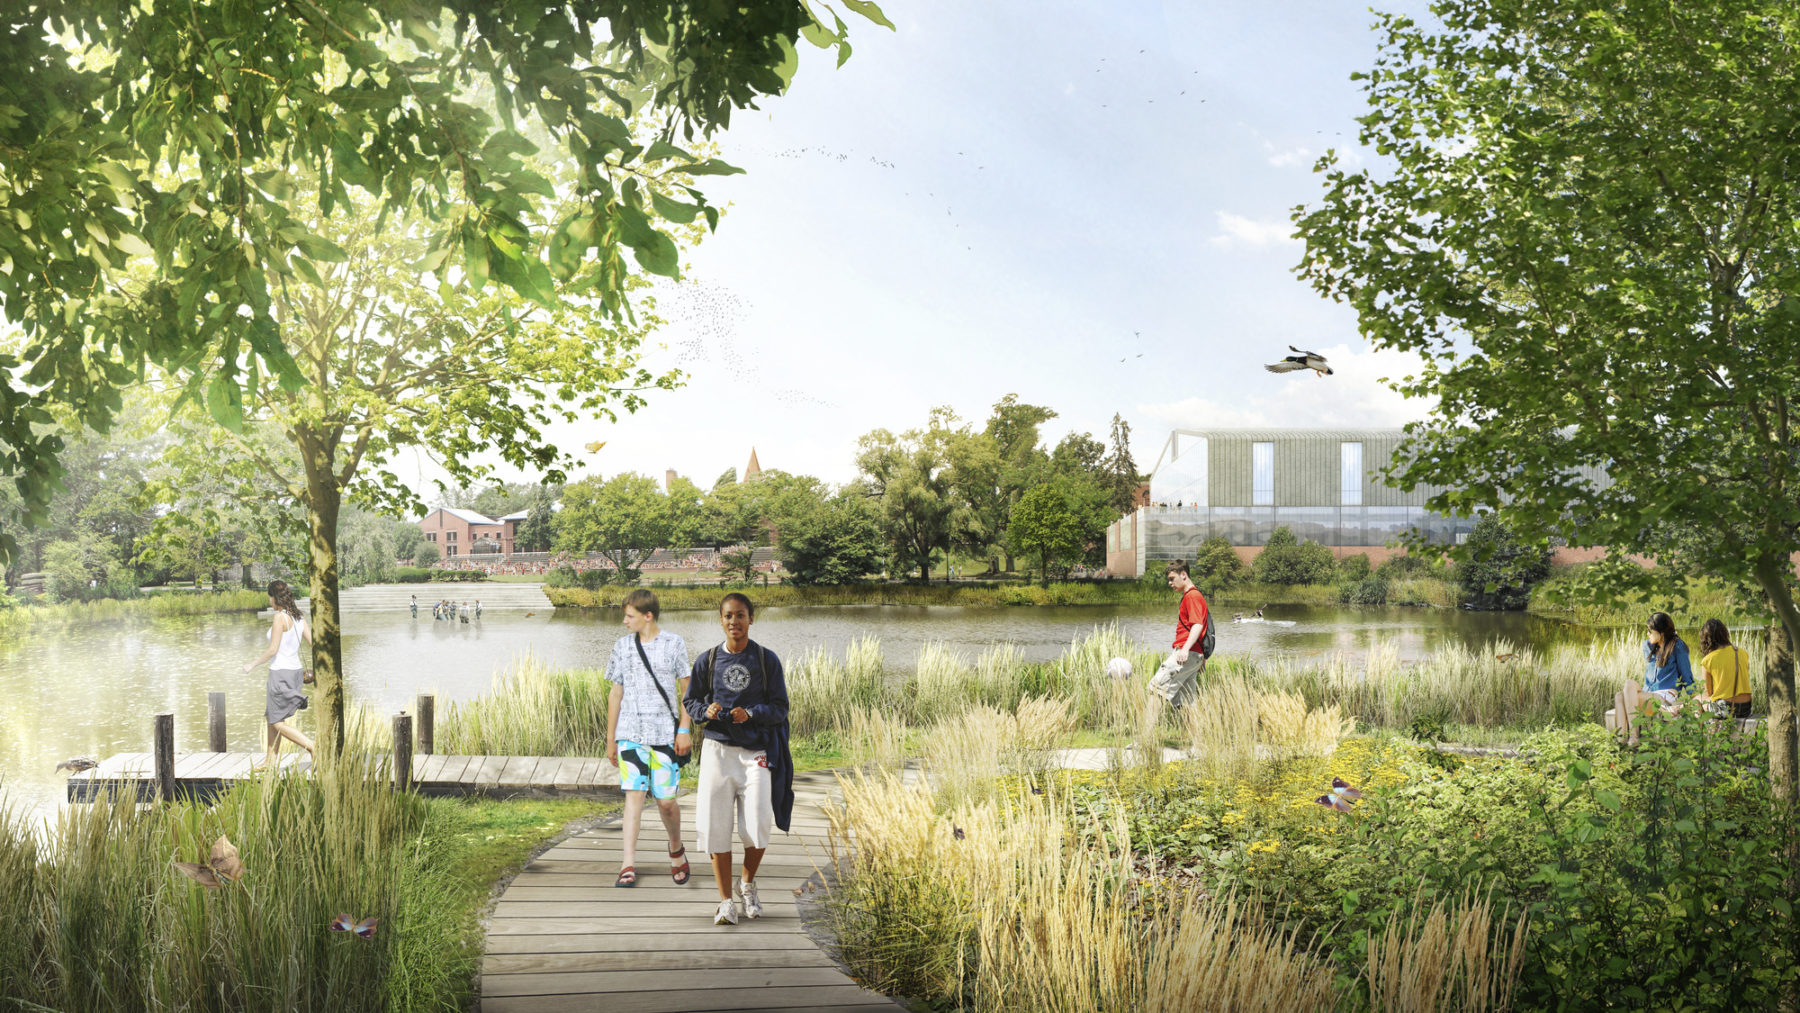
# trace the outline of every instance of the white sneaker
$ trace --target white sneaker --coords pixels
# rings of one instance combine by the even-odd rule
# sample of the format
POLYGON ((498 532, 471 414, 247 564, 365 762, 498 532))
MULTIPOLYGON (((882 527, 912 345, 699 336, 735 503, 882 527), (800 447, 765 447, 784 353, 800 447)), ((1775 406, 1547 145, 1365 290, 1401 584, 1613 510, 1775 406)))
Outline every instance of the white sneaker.
POLYGON ((738 895, 740 896, 745 917, 752 920, 759 918, 763 911, 758 894, 756 884, 752 881, 742 881, 739 885, 738 895))
POLYGON ((714 925, 737 925, 739 920, 736 903, 731 899, 722 899, 715 914, 714 925))

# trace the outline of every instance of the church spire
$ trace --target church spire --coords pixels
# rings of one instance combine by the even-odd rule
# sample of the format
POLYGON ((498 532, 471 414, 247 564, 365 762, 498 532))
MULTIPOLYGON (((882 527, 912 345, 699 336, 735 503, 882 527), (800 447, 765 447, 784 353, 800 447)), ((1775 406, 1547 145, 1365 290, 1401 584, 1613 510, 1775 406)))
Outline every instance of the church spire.
POLYGON ((754 447, 752 447, 748 461, 740 481, 745 482, 751 481, 757 478, 762 470, 754 447))

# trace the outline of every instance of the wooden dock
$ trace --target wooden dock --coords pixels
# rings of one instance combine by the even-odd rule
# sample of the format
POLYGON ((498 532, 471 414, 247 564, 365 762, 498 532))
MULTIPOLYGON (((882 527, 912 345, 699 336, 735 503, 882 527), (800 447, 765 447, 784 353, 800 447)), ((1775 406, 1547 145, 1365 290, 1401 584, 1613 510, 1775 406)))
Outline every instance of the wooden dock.
POLYGON ((615 822, 568 839, 532 861, 506 888, 489 919, 480 983, 482 1013, 555 1013, 597 1010, 661 1013, 746 1010, 864 1013, 902 1008, 887 997, 866 990, 838 969, 801 926, 795 893, 825 860, 826 821, 819 807, 836 787, 833 775, 817 772, 796 775, 796 804, 790 833, 775 833, 756 879, 765 911, 760 919, 726 927, 711 924, 718 898, 707 856, 696 851, 692 794, 682 796, 683 832, 693 873, 687 886, 672 884, 666 835, 653 807, 647 807, 635 858, 638 886, 627 889, 613 887, 621 858, 621 827, 615 822))
MULTIPOLYGON (((411 788, 427 796, 477 795, 498 798, 567 796, 612 799, 621 799, 616 766, 599 757, 558 757, 415 755, 411 757, 411 788)), ((145 803, 157 798, 154 753, 119 753, 102 761, 98 768, 68 778, 68 801, 80 804, 123 793, 145 803)), ((202 752, 177 755, 174 759, 175 794, 204 799, 214 796, 235 783, 261 776, 252 766, 263 759, 264 753, 230 752, 202 752)), ((311 764, 304 754, 289 747, 280 755, 280 768, 284 773, 303 772, 311 764)))

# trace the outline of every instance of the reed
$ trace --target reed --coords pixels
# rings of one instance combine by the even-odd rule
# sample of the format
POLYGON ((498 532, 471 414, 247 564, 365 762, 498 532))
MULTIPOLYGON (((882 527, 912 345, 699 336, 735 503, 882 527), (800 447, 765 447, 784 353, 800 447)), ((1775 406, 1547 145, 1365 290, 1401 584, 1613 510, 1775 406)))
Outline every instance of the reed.
POLYGON ((1052 783, 1043 795, 973 798, 946 813, 930 787, 883 775, 845 779, 842 802, 829 811, 834 855, 846 871, 826 901, 845 958, 859 978, 879 990, 982 1011, 1077 1013, 1117 1009, 1276 1011, 1333 1009, 1337 986, 1331 967, 1302 951, 1295 938, 1234 899, 1215 902, 1193 894, 1153 901, 1138 877, 1122 813, 1103 819, 1080 815, 1052 783))
POLYGON ((902 721, 889 716, 885 711, 858 708, 851 713, 844 736, 846 757, 854 768, 898 773, 907 759, 908 739, 908 726, 902 721))
POLYGON ((813 647, 785 674, 789 698, 789 720, 791 735, 803 737, 822 731, 847 729, 852 714, 860 709, 880 709, 887 705, 884 667, 878 638, 860 637, 850 641, 842 662, 822 647, 813 647))
POLYGON ((1252 780, 1259 768, 1258 738, 1259 724, 1259 695, 1242 676, 1220 678, 1206 685, 1182 711, 1181 726, 1188 750, 1203 777, 1220 782, 1228 780, 1252 780))
POLYGON ((604 755, 610 684, 600 669, 555 669, 528 652, 495 677, 488 695, 464 702, 452 702, 440 709, 436 729, 436 748, 439 753, 470 755, 572 756, 604 755))
POLYGON ((1526 955, 1527 915, 1521 912, 1508 934, 1506 924, 1498 921, 1488 898, 1466 895, 1457 900, 1429 902, 1417 897, 1405 918, 1396 910, 1380 935, 1369 932, 1366 976, 1371 1013, 1503 1013, 1511 1008, 1513 990, 1526 955))
POLYGON ((133 1011, 341 1009, 365 1010, 457 1008, 467 990, 475 956, 462 948, 454 918, 433 901, 438 890, 413 844, 424 820, 425 801, 389 790, 384 777, 363 778, 364 763, 351 758, 304 778, 271 776, 236 787, 208 806, 184 803, 139 808, 125 801, 72 808, 45 835, 15 819, 0 820, 0 901, 13 919, 0 950, 0 979, 6 994, 26 1008, 133 1011), (242 881, 209 891, 182 876, 170 862, 197 859, 223 834, 236 846, 246 869, 242 881), (327 930, 337 913, 379 918, 375 935, 369 940, 327 930))

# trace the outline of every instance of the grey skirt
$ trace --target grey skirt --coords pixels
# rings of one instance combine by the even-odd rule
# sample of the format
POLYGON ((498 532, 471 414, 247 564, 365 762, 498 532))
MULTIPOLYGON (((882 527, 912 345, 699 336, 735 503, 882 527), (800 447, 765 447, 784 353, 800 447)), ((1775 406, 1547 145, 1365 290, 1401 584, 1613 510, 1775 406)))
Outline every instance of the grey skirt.
POLYGON ((267 678, 265 716, 269 724, 274 724, 285 720, 307 705, 301 690, 303 677, 303 669, 276 670, 271 669, 267 678))

